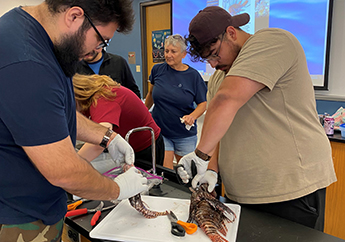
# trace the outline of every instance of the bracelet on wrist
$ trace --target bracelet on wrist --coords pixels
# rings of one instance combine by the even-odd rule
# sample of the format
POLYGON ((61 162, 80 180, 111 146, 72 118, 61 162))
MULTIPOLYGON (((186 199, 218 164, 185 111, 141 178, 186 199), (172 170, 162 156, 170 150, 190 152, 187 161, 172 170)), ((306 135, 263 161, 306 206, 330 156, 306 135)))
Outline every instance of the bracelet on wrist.
POLYGON ((205 161, 209 161, 211 157, 212 156, 210 156, 205 153, 204 153, 198 149, 196 147, 195 152, 196 156, 200 158, 205 161))
POLYGON ((107 148, 107 145, 109 141, 111 136, 114 131, 110 129, 108 129, 105 135, 104 135, 102 140, 100 144, 99 145, 104 148, 107 148))

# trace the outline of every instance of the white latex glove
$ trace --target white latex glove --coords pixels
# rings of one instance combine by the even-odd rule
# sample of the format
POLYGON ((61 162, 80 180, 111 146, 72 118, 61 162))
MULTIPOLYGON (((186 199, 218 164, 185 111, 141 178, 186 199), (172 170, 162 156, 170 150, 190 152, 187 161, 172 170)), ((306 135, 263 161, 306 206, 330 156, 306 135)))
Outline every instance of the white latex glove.
POLYGON ((195 152, 192 152, 182 157, 178 164, 183 166, 184 167, 179 167, 177 170, 179 176, 180 176, 184 183, 188 183, 190 177, 192 177, 191 166, 192 159, 194 161, 197 169, 197 174, 192 181, 192 187, 195 188, 199 182, 204 176, 208 166, 209 161, 206 161, 196 156, 195 152))
POLYGON ((118 197, 117 200, 122 200, 137 195, 137 194, 148 190, 147 179, 144 177, 142 175, 135 167, 131 167, 130 169, 123 173, 117 176, 114 180, 118 185, 120 189, 120 192, 118 197))
POLYGON ((121 164, 126 163, 130 165, 134 165, 134 152, 132 148, 126 140, 122 138, 120 134, 117 134, 113 140, 109 143, 108 149, 109 153, 116 165, 116 166, 120 166, 121 164))
POLYGON ((217 172, 216 172, 212 170, 207 170, 203 178, 201 179, 199 183, 201 184, 204 183, 208 183, 208 192, 211 193, 213 191, 218 180, 218 176, 217 172))

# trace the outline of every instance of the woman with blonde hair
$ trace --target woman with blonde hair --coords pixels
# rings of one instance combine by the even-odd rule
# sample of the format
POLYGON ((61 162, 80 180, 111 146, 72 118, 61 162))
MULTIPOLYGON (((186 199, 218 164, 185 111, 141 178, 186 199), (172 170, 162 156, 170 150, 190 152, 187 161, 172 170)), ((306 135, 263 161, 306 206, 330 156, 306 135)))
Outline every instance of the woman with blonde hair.
MULTIPOLYGON (((160 133, 160 129, 143 103, 132 91, 122 86, 106 75, 84 75, 76 74, 73 78, 73 83, 77 108, 82 114, 94 121, 113 130, 124 138, 128 131, 134 128, 146 126, 150 127, 154 130, 156 141, 156 163, 162 165, 164 158, 164 142, 160 133)), ((135 152, 135 159, 150 162, 152 162, 152 155, 151 147, 152 143, 150 130, 135 132, 130 136, 129 143, 135 152)), ((101 154, 103 151, 102 147, 87 143, 79 150, 78 154, 90 162, 101 154)))

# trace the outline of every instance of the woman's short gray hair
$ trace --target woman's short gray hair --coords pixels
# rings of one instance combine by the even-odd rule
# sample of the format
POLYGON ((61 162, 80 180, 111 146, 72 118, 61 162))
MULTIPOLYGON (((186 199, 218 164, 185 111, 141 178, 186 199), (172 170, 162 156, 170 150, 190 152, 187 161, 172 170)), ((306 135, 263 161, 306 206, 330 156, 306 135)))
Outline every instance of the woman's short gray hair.
POLYGON ((178 43, 181 49, 181 53, 185 51, 187 47, 185 39, 180 35, 178 34, 174 34, 176 35, 171 35, 166 37, 165 42, 165 46, 172 45, 176 47, 178 47, 177 44, 178 43))

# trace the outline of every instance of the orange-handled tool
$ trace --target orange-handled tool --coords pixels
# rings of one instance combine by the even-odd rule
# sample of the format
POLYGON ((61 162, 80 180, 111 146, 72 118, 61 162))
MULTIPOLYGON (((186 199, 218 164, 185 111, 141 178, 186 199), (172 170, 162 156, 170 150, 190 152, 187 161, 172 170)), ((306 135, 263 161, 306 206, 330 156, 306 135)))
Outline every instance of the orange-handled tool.
POLYGON ((69 211, 74 210, 80 205, 84 202, 89 201, 89 199, 81 199, 79 200, 78 200, 72 203, 67 205, 67 210, 69 211))
POLYGON ((176 223, 182 226, 185 230, 187 234, 192 234, 196 232, 198 227, 196 224, 192 223, 182 222, 184 221, 178 220, 178 219, 176 215, 171 211, 170 212, 171 217, 175 220, 176 223))

